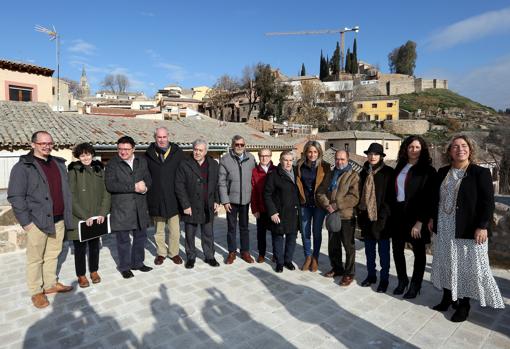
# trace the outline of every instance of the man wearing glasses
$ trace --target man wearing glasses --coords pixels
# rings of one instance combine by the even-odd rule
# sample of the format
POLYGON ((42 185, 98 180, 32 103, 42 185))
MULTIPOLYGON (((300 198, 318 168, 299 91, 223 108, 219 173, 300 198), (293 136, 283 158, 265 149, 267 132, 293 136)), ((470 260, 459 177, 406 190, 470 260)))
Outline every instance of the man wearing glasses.
POLYGON ((151 184, 151 180, 145 156, 135 156, 135 142, 130 136, 123 136, 117 142, 117 148, 118 154, 108 162, 105 172, 105 182, 107 190, 111 193, 111 214, 110 218, 111 230, 116 233, 119 263, 118 268, 123 278, 127 279, 134 276, 131 270, 135 270, 147 273, 153 269, 144 264, 145 246, 147 239, 147 230, 150 220, 147 205, 146 194, 151 184), (130 234, 133 234, 133 242, 131 246, 130 234))
POLYGON ((229 253, 225 262, 227 264, 232 264, 236 258, 237 245, 236 240, 236 235, 237 223, 239 222, 241 258, 248 263, 253 263, 254 261, 250 254, 248 221, 249 207, 252 187, 251 182, 252 172, 256 165, 255 156, 245 151, 245 141, 242 136, 237 135, 232 138, 231 149, 220 159, 219 180, 218 179, 220 199, 227 213, 227 241, 229 253))
POLYGON ((71 291, 73 287, 64 285, 59 282, 56 274, 58 257, 62 249, 62 244, 65 232, 65 227, 72 227, 72 201, 68 183, 65 159, 51 156, 54 142, 51 135, 45 131, 37 131, 32 135, 31 142, 32 150, 26 155, 20 157, 20 161, 14 166, 11 172, 8 190, 8 200, 11 204, 16 218, 27 234, 27 282, 33 305, 37 308, 43 308, 50 305, 46 295, 54 293, 71 291))

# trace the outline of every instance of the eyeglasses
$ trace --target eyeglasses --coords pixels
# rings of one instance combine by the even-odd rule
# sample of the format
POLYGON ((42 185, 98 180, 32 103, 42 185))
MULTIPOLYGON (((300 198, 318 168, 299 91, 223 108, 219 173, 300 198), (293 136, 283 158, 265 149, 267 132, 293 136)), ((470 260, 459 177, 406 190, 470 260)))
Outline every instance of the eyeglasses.
POLYGON ((271 155, 262 155, 258 156, 262 158, 263 157, 271 157, 271 155))
POLYGON ((45 147, 43 146, 47 146, 51 147, 55 144, 52 142, 33 142, 36 144, 45 147))
POLYGON ((129 151, 133 150, 133 148, 118 148, 118 151, 129 151))
POLYGON ((243 147, 246 145, 243 143, 235 143, 234 146, 237 147, 243 147))

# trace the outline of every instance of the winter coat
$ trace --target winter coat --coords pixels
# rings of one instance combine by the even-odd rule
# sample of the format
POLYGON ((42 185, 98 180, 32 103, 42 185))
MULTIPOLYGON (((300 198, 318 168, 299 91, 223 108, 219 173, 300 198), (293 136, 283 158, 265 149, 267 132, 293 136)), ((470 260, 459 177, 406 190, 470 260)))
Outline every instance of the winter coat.
MULTIPOLYGON (((315 181, 314 192, 315 193, 320 185, 323 181, 326 175, 328 175, 331 171, 330 166, 326 163, 322 161, 318 167, 315 181)), ((296 183, 298 187, 300 196, 300 201, 301 205, 306 205, 306 198, 305 189, 302 182, 301 177, 301 167, 305 163, 301 160, 297 163, 296 178, 296 183)))
POLYGON ((170 152, 163 163, 156 152, 156 145, 153 141, 149 146, 145 154, 149 170, 152 180, 152 185, 150 189, 147 193, 147 197, 149 213, 152 217, 157 216, 167 218, 177 215, 179 212, 178 202, 175 193, 175 175, 180 163, 184 160, 184 153, 176 143, 170 143, 170 152))
MULTIPOLYGON (((376 202, 377 202, 377 221, 373 222, 369 220, 367 210, 358 210, 357 220, 363 237, 367 239, 373 239, 377 240, 390 238, 391 230, 389 226, 389 218, 391 214, 391 208, 393 205, 396 197, 395 193, 394 176, 394 169, 381 162, 379 166, 384 166, 374 176, 376 202)), ((362 199, 363 188, 368 174, 368 162, 366 162, 360 174, 360 183, 359 187, 360 193, 360 202, 362 199)))
POLYGON ((135 155, 132 171, 128 164, 117 155, 108 162, 105 172, 105 181, 106 187, 111 196, 111 201, 110 222, 112 231, 129 231, 148 227, 150 220, 147 205, 146 194, 143 194, 135 192, 135 183, 143 180, 150 191, 151 185, 151 177, 147 165, 146 156, 135 155))
MULTIPOLYGON (((466 170, 465 176, 462 180, 457 197, 455 237, 461 239, 474 239, 475 230, 478 228, 483 229, 488 229, 490 234, 493 213, 495 208, 494 193, 491 174, 489 169, 471 163, 466 170)), ((450 166, 439 168, 434 193, 434 221, 436 226, 434 230, 437 232, 437 219, 439 207, 439 198, 441 185, 450 170, 450 166)))
POLYGON ((268 216, 270 217, 276 213, 279 213, 280 223, 276 224, 271 221, 270 229, 273 234, 296 234, 299 229, 301 220, 300 215, 300 208, 299 190, 297 186, 285 172, 279 164, 274 171, 267 175, 264 191, 264 200, 268 216))
POLYGON ((252 213, 263 213, 267 211, 264 204, 264 188, 267 175, 276 169, 276 168, 271 161, 268 168, 268 172, 266 173, 260 164, 255 167, 252 172, 252 177, 251 182, 252 186, 251 201, 251 207, 252 213))
POLYGON ((90 166, 85 166, 79 161, 71 163, 68 167, 68 171, 69 185, 72 196, 72 201, 73 223, 72 228, 67 231, 66 236, 67 240, 78 240, 78 225, 79 221, 87 219, 94 216, 106 216, 110 211, 111 198, 106 189, 105 182, 105 174, 103 164, 99 161, 93 161, 90 166))
POLYGON ((332 180, 332 171, 327 175, 318 188, 316 194, 316 201, 322 208, 326 209, 331 204, 335 203, 339 212, 341 219, 345 220, 353 218, 354 212, 354 208, 358 205, 360 196, 359 187, 359 175, 352 169, 342 174, 338 179, 336 191, 327 192, 332 180), (336 196, 332 197, 333 193, 336 196))
MULTIPOLYGON (((44 172, 31 151, 27 154, 20 157, 19 162, 15 164, 11 171, 8 189, 7 198, 11 205, 15 216, 21 226, 25 226, 34 223, 37 228, 47 234, 55 234, 56 232, 53 216, 53 203, 51 198, 49 186, 44 172)), ((62 190, 64 205, 64 221, 66 228, 72 227, 72 203, 71 194, 69 190, 65 159, 58 157, 51 156, 50 161, 55 161, 60 171, 62 190)))
POLYGON ((223 155, 220 160, 219 177, 219 191, 220 199, 222 204, 230 203, 234 204, 245 205, 249 204, 251 199, 251 177, 253 168, 255 168, 256 164, 255 158, 251 153, 245 152, 245 157, 241 162, 231 149, 227 154, 223 155))
POLYGON ((203 224, 211 221, 214 216, 214 202, 219 204, 218 183, 219 164, 211 157, 207 155, 205 159, 208 165, 207 196, 207 207, 204 207, 206 203, 203 196, 203 190, 204 182, 201 175, 201 170, 197 162, 192 158, 187 158, 181 162, 176 174, 176 180, 175 185, 176 191, 176 195, 182 208, 186 209, 191 207, 192 211, 192 216, 183 214, 180 219, 186 223, 199 224, 203 224))
MULTIPOLYGON (((394 209, 391 219, 393 229, 392 230, 392 236, 408 241, 414 240, 410 234, 412 228, 418 220, 422 223, 421 235, 421 239, 425 244, 430 243, 430 234, 428 230, 428 223, 433 214, 433 202, 434 185, 436 181, 436 171, 431 165, 425 164, 426 165, 416 164, 410 168, 407 174, 404 187, 405 195, 405 200, 403 203, 403 209, 400 210, 394 209)), ((394 174, 395 196, 398 192, 397 181, 398 176, 405 164, 398 164, 394 174)))

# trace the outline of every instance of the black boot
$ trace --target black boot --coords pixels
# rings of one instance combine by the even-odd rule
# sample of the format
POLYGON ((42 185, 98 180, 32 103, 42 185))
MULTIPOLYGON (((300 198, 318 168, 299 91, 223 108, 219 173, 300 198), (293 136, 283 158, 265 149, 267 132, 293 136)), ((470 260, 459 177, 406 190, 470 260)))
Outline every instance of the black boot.
POLYGON ((440 303, 432 307, 433 310, 439 311, 444 312, 442 311, 447 311, 451 304, 453 303, 451 290, 445 289, 443 289, 443 294, 442 299, 440 303))
POLYGON ((375 276, 367 276, 367 277, 363 282, 362 280, 361 286, 364 287, 369 287, 371 285, 376 283, 377 281, 377 277, 375 276))
POLYGON ((387 290, 389 284, 388 280, 381 280, 377 288, 376 292, 381 293, 385 293, 387 290))
POLYGON ((408 290, 403 297, 405 299, 414 299, 420 293, 421 285, 417 283, 411 282, 411 283, 408 290))
POLYGON ((451 319, 452 322, 461 322, 465 321, 468 317, 470 309, 470 299, 467 297, 460 299, 458 304, 457 309, 452 316, 451 319))
POLYGON ((399 279, 397 287, 393 290, 393 294, 396 295, 400 295, 404 293, 409 283, 408 279, 407 278, 405 279, 399 279))

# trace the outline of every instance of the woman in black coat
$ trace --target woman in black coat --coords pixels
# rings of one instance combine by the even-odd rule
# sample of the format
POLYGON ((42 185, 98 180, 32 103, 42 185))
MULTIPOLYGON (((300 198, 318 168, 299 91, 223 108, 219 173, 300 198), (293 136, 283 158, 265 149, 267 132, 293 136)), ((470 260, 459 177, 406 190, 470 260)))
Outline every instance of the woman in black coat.
POLYGON ((280 162, 275 171, 271 172, 267 177, 264 190, 264 199, 267 211, 271 221, 271 229, 276 265, 275 271, 280 274, 283 270, 283 266, 290 270, 295 270, 292 260, 295 247, 298 228, 300 223, 299 198, 299 190, 296 184, 296 177, 293 162, 294 158, 292 152, 288 151, 283 151, 280 157, 280 162), (285 251, 284 248, 284 239, 285 241, 285 251))
POLYGON ((436 171, 431 165, 431 158, 425 140, 418 136, 410 136, 405 139, 400 148, 395 174, 396 201, 392 211, 392 236, 393 256, 399 282, 392 294, 398 295, 403 294, 409 284, 406 268, 406 263, 404 251, 406 241, 411 243, 415 259, 410 287, 403 297, 407 299, 415 298, 420 291, 426 264, 426 256, 425 245, 430 243, 430 235, 427 226, 432 214, 431 208, 436 171))
POLYGON ((434 244, 434 255, 432 266, 431 280, 436 288, 443 289, 443 299, 433 309, 440 311, 446 311, 453 302, 458 300, 458 305, 451 319, 454 322, 461 322, 467 319, 470 309, 470 298, 479 299, 481 307, 505 308, 501 294, 490 269, 488 254, 488 232, 494 209, 494 195, 490 171, 473 163, 475 147, 472 141, 464 135, 454 136, 447 149, 447 155, 450 165, 442 168, 438 171, 438 178, 435 194, 435 218, 436 226, 434 230, 437 234, 434 244))
POLYGON ((386 293, 389 282, 390 254, 390 246, 389 242, 390 234, 388 227, 392 204, 395 199, 394 176, 394 170, 390 167, 384 164, 383 158, 385 156, 382 145, 373 142, 365 153, 369 157, 360 174, 360 203, 358 207, 358 222, 365 244, 365 251, 367 262, 367 277, 361 284, 362 287, 367 287, 377 282, 376 267, 376 248, 378 244, 378 250, 381 268, 380 273, 380 281, 376 292, 386 293))

